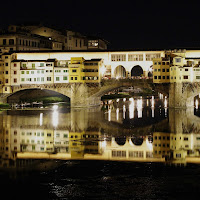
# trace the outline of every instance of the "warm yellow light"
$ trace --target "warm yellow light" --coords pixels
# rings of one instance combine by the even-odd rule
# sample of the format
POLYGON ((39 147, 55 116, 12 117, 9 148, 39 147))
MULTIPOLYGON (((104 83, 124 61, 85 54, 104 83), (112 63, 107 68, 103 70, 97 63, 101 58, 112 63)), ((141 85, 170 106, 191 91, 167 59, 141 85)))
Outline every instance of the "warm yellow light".
POLYGON ((165 96, 164 105, 165 109, 167 106, 167 97, 165 96))
POLYGON ((152 96, 151 103, 151 107, 154 107, 155 101, 154 100, 154 96, 152 96))
POLYGON ((108 114, 108 121, 111 121, 111 109, 109 107, 108 114))
POLYGON ((44 125, 43 124, 43 113, 40 113, 40 126, 44 125))
POLYGON ((52 123, 55 128, 57 126, 59 121, 57 120, 59 120, 58 111, 56 110, 54 110, 52 114, 52 123))
POLYGON ((116 118, 118 122, 119 119, 119 108, 117 108, 116 111, 116 118))
POLYGON ((195 108, 198 109, 198 99, 196 99, 195 104, 195 108))
POLYGON ((131 102, 129 106, 129 117, 130 119, 134 118, 134 99, 133 98, 129 98, 130 103, 131 102))
POLYGON ((154 118, 154 107, 152 107, 152 118, 154 118))
POLYGON ((125 120, 126 109, 125 105, 123 105, 123 117, 125 120))

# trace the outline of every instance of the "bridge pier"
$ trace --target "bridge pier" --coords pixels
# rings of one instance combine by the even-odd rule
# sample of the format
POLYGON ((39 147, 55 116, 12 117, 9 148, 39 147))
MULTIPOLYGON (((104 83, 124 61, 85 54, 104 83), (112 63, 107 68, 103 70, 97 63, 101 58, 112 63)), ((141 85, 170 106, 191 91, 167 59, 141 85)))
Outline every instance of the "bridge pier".
POLYGON ((172 108, 181 108, 194 107, 194 96, 189 94, 188 95, 188 90, 184 84, 182 83, 170 83, 169 94, 169 107, 172 108))
MULTIPOLYGON (((91 88, 90 88, 85 84, 72 84, 71 86, 71 90, 70 101, 71 107, 86 107, 97 106, 101 104, 101 98, 96 96, 92 96, 91 88)), ((96 88, 98 89, 98 85, 96 88)), ((94 89, 95 91, 95 88, 94 89)))
POLYGON ((0 103, 7 103, 7 97, 11 94, 6 94, 5 96, 5 94, 1 94, 0 97, 0 103))

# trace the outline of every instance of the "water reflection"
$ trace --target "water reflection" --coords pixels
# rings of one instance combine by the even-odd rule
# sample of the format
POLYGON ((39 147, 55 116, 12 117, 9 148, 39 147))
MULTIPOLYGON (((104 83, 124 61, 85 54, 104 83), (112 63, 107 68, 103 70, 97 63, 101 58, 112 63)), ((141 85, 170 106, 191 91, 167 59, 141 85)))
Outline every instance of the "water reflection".
POLYGON ((155 106, 151 107, 152 103, 147 105, 148 100, 140 98, 131 98, 126 101, 122 100, 109 102, 108 109, 103 111, 94 109, 90 110, 84 109, 80 109, 68 111, 64 111, 58 108, 52 111, 12 111, 2 112, 0 116, 0 167, 15 167, 17 162, 26 159, 55 159, 68 160, 72 159, 105 160, 137 161, 148 162, 159 162, 180 163, 195 162, 200 163, 199 153, 200 145, 200 118, 194 115, 194 110, 167 110, 165 97, 162 103, 151 97, 149 100, 155 100, 155 106))

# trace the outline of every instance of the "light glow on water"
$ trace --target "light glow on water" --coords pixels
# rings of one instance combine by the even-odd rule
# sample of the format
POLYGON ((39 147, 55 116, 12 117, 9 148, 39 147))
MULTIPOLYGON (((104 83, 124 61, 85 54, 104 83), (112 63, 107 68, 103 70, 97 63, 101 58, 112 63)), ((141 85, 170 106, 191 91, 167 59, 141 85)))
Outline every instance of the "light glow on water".
POLYGON ((57 110, 58 109, 55 109, 52 114, 52 123, 55 128, 58 124, 59 122, 59 114, 57 110))
POLYGON ((40 126, 44 125, 43 124, 43 113, 40 113, 40 126))
POLYGON ((127 106, 123 105, 123 119, 125 119, 126 111, 126 107, 127 106))
POLYGON ((137 108, 138 114, 138 118, 142 118, 142 98, 138 99, 137 100, 137 108))
POLYGON ((154 96, 152 96, 151 103, 151 107, 154 107, 155 103, 154 98, 154 96))
POLYGON ((109 107, 108 114, 108 121, 111 121, 111 109, 109 107))
POLYGON ((166 109, 167 107, 167 97, 165 95, 164 106, 166 109))
POLYGON ((134 99, 133 98, 129 98, 130 103, 129 108, 129 117, 130 119, 134 118, 134 99))
POLYGON ((198 109, 198 99, 196 99, 195 104, 195 108, 198 109))
POLYGON ((118 122, 119 119, 119 108, 117 108, 116 111, 116 118, 118 122))
POLYGON ((154 111, 155 111, 154 107, 152 107, 152 118, 154 118, 154 111))

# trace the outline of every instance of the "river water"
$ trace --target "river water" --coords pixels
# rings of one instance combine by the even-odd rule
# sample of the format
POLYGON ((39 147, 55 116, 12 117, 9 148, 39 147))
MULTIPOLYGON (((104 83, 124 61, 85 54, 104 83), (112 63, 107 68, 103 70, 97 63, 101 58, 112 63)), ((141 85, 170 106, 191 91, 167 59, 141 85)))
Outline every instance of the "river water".
POLYGON ((199 194, 200 188, 200 114, 198 104, 195 108, 183 110, 168 109, 168 100, 151 97, 145 99, 141 97, 104 101, 102 107, 86 109, 71 109, 67 107, 51 106, 47 108, 1 111, 0 116, 0 168, 1 190, 2 197, 26 199, 30 198, 45 199, 183 199, 188 198, 192 199, 199 194))

